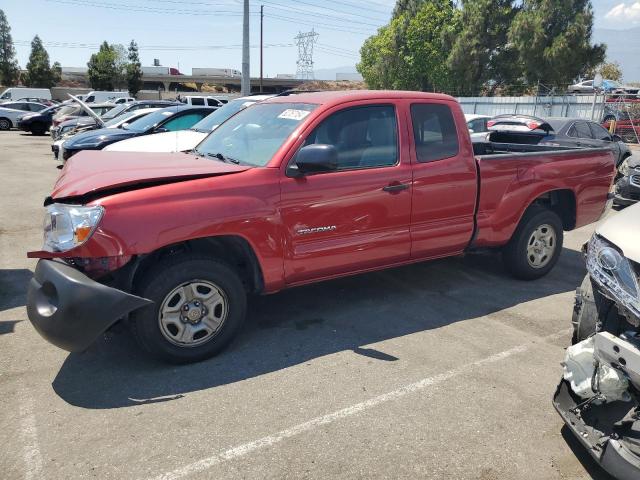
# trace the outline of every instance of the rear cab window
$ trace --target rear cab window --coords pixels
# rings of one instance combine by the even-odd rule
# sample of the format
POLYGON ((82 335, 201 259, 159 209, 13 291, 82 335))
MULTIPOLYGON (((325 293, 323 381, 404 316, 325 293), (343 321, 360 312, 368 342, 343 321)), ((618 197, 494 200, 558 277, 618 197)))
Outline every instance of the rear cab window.
POLYGON ((421 163, 435 161, 456 156, 459 151, 459 144, 456 126, 450 107, 444 104, 424 104, 411 104, 411 116, 417 161, 421 163))

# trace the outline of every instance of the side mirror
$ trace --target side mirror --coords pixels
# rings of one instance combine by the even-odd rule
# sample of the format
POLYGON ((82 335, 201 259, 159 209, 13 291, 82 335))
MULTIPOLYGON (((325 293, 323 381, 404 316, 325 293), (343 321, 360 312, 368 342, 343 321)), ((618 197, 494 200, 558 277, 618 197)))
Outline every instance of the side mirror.
POLYGON ((312 144, 304 147, 299 150, 292 164, 287 169, 287 176, 294 177, 329 172, 337 170, 338 163, 337 160, 337 150, 333 145, 321 144, 312 144))
POLYGON ((163 127, 158 127, 154 129, 154 133, 162 133, 170 131, 167 128, 163 127))

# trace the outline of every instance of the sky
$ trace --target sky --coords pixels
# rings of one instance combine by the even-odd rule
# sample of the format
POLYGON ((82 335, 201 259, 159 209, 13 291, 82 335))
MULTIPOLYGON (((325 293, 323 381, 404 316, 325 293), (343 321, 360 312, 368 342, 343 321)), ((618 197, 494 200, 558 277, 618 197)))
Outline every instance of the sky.
MULTIPOLYGON (((4 10, 10 24, 20 66, 24 68, 28 60, 30 40, 37 34, 44 41, 52 62, 57 60, 65 67, 85 67, 90 56, 103 41, 127 45, 133 38, 139 45, 142 64, 151 66, 154 58, 158 58, 163 66, 179 67, 183 73, 190 73, 193 67, 241 68, 242 16, 242 0, 0 0, 0 8, 4 10)), ((358 52, 363 41, 388 21, 396 0, 250 0, 251 75, 259 75, 259 47, 260 5, 264 5, 264 76, 295 72, 298 53, 294 38, 300 32, 307 32, 313 28, 318 35, 313 57, 315 69, 353 67, 359 58, 358 52)), ((640 1, 593 0, 596 28, 625 29, 640 25, 640 1)))

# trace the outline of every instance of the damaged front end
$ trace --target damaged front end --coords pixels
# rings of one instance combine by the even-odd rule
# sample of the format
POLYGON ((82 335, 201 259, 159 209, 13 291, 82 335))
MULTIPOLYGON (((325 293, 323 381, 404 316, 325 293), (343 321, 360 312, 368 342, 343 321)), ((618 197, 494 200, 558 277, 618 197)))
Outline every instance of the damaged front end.
POLYGON ((566 350, 563 377, 555 392, 553 404, 569 428, 598 463, 609 473, 619 480, 640 480, 640 321, 638 277, 640 272, 638 264, 625 256, 621 248, 596 232, 586 249, 588 276, 577 291, 574 315, 574 344, 566 350))

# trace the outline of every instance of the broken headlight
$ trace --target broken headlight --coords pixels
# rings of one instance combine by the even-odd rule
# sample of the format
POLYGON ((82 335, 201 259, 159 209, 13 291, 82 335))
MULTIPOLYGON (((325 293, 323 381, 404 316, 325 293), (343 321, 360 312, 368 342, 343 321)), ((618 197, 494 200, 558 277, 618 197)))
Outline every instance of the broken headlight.
POLYGON ((591 277, 622 305, 635 315, 640 317, 640 292, 637 276, 631 263, 617 247, 596 234, 594 234, 589 242, 587 250, 587 268, 591 277))
POLYGON ((47 206, 44 222, 44 250, 52 252, 59 252, 69 250, 84 243, 91 235, 97 226, 103 214, 104 209, 100 206, 89 206, 58 204, 55 203, 47 206))

